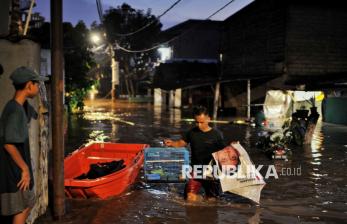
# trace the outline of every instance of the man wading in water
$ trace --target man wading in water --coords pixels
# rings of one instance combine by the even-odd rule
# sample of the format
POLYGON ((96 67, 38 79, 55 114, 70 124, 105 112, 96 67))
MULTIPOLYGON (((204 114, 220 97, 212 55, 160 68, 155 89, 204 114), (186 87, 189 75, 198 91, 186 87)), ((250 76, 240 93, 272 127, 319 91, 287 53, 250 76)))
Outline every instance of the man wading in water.
MULTIPOLYGON (((164 140, 165 145, 171 147, 184 147, 190 144, 191 152, 191 166, 194 167, 194 165, 208 165, 212 159, 212 153, 223 149, 226 145, 223 138, 221 133, 217 130, 209 126, 210 117, 206 108, 201 106, 194 108, 193 115, 195 120, 196 126, 190 130, 184 135, 182 139, 175 141, 168 139, 164 140)), ((194 201, 201 200, 201 196, 199 194, 200 189, 204 187, 205 195, 206 199, 210 199, 214 198, 218 196, 220 191, 219 182, 213 180, 201 179, 197 179, 193 177, 187 183, 185 187, 185 198, 189 201, 194 201)))

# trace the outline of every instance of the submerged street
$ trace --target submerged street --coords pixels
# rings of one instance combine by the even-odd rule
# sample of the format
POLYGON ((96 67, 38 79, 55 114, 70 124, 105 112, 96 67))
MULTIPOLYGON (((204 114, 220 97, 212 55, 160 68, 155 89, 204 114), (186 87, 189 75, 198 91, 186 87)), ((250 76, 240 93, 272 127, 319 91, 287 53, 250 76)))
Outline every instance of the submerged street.
POLYGON ((207 0, 141 1, 65 0, 0 0, 0 223, 38 224, 171 223, 241 223, 259 224, 326 223, 347 223, 347 28, 347 5, 341 1, 207 0))
MULTIPOLYGON (((278 160, 270 160, 255 147, 258 129, 246 125, 224 124, 218 124, 216 127, 223 132, 226 142, 239 141, 248 152, 255 165, 275 165, 279 178, 270 177, 262 192, 260 206, 236 196, 226 195, 214 202, 202 202, 191 204, 183 201, 183 190, 184 184, 151 184, 144 181, 143 172, 139 175, 137 183, 121 196, 108 199, 104 201, 96 199, 79 199, 67 200, 67 213, 63 220, 56 223, 224 223, 343 223, 347 218, 347 182, 345 173, 347 162, 347 127, 338 125, 323 123, 319 121, 316 128, 311 145, 294 148, 292 159, 288 161, 278 160)), ((89 141, 107 141, 123 143, 146 143, 152 146, 160 146, 162 140, 167 137, 176 138, 193 125, 180 119, 190 118, 190 111, 175 109, 170 110, 155 108, 150 104, 132 104, 124 102, 117 102, 112 105, 110 101, 101 101, 87 102, 85 110, 82 114, 71 115, 68 121, 68 133, 66 137, 66 155, 89 141)), ((37 223, 52 223, 51 219, 48 214, 37 219, 37 223)), ((266 168, 260 171, 265 176, 266 168)), ((220 120, 231 120, 231 118, 220 118, 220 120)))

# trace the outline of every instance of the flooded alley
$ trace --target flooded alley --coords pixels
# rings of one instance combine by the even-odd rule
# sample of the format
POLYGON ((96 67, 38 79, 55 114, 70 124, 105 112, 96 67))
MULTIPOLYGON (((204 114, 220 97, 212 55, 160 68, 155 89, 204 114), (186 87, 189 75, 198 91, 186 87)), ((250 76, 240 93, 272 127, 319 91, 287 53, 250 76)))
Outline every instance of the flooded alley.
MULTIPOLYGON (((111 198, 103 201, 96 199, 67 199, 67 213, 64 220, 55 223, 166 223, 320 223, 344 223, 347 218, 347 181, 345 172, 347 163, 347 127, 323 123, 319 121, 310 146, 293 148, 293 155, 290 161, 276 160, 270 160, 255 147, 258 129, 246 125, 226 124, 218 124, 216 127, 223 132, 226 142, 238 140, 245 148, 256 165, 275 165, 279 177, 266 179, 267 183, 262 192, 260 206, 254 203, 236 196, 224 195, 215 202, 202 202, 191 204, 183 201, 183 190, 184 184, 174 183, 151 184, 144 181, 143 173, 141 173, 135 185, 125 193, 118 197, 111 198)), ((107 141, 123 143, 146 143, 152 146, 159 146, 164 138, 176 138, 194 124, 181 120, 192 117, 189 110, 153 108, 152 104, 132 104, 124 102, 117 102, 113 105, 107 100, 87 104, 84 113, 71 115, 68 122, 68 132, 66 140, 66 155, 89 141, 107 141)), ((48 214, 37 219, 37 223, 52 223, 48 214)), ((231 120, 227 117, 220 120, 231 120)), ((265 169, 260 171, 264 175, 265 169)))
POLYGON ((0 224, 12 223, 45 224, 134 224, 177 224, 213 223, 286 224, 301 223, 334 224, 347 223, 347 61, 347 6, 343 1, 241 0, 104 1, 99 0, 0 0, 0 224))

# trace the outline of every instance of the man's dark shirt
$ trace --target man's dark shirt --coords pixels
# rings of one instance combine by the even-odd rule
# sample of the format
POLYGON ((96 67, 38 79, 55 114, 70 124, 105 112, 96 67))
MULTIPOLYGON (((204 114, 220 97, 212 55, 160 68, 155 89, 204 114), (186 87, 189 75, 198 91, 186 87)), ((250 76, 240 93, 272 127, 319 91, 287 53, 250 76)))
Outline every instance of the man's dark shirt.
POLYGON ((183 136, 183 139, 185 142, 190 144, 191 152, 191 165, 208 165, 212 158, 212 153, 213 153, 222 149, 226 146, 221 133, 217 130, 212 128, 212 129, 206 132, 201 131, 198 127, 194 127, 183 136))

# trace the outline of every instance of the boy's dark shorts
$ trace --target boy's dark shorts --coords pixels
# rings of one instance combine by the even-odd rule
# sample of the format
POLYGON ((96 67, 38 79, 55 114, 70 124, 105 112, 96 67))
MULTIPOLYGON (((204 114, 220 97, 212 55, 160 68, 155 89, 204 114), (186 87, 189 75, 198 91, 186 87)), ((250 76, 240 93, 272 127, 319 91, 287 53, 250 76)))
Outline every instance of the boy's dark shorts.
POLYGON ((33 190, 22 191, 18 191, 14 193, 2 193, 0 196, 0 209, 1 215, 5 216, 14 215, 19 213, 25 210, 25 209, 29 207, 33 207, 36 201, 36 197, 33 188, 33 190))

